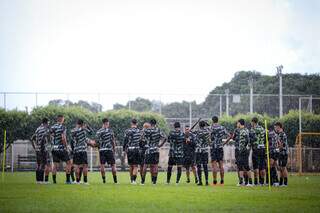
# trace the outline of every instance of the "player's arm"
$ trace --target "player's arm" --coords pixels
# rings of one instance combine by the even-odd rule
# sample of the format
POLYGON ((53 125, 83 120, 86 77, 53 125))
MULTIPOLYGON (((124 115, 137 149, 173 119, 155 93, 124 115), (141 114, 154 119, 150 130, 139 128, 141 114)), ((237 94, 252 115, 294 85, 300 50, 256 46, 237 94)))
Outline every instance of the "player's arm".
POLYGON ((62 142, 66 150, 67 150, 67 142, 66 131, 64 128, 64 130, 61 136, 62 136, 62 142))
POLYGON ((35 135, 34 133, 31 137, 31 143, 34 150, 36 149, 35 146, 36 133, 35 135))
POLYGON ((113 151, 115 154, 116 143, 116 139, 114 134, 112 134, 112 141, 113 151))
POLYGON ((158 146, 158 147, 162 147, 164 144, 165 142, 166 144, 167 138, 164 133, 160 131, 161 138, 160 141, 161 141, 159 145, 158 146))
POLYGON ((129 130, 125 131, 124 141, 123 146, 123 151, 126 152, 127 150, 128 145, 129 141, 129 131, 127 131, 129 130))

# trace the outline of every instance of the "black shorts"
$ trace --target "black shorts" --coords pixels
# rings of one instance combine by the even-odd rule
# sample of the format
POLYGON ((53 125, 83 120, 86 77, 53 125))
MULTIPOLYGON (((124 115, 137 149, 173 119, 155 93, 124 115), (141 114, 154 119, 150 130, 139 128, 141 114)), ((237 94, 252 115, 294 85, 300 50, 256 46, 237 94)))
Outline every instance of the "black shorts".
POLYGON ((277 152, 271 152, 270 154, 270 158, 274 160, 275 161, 277 161, 279 157, 279 153, 277 152))
POLYGON ((176 157, 170 156, 168 161, 168 165, 183 165, 184 163, 184 158, 182 157, 176 157))
POLYGON ((211 161, 215 161, 220 162, 218 161, 223 161, 224 153, 224 152, 223 148, 215 148, 211 149, 211 161))
POLYGON ((110 165, 114 165, 115 163, 115 159, 113 151, 109 150, 103 150, 99 152, 100 160, 100 164, 104 164, 103 165, 106 163, 110 165))
POLYGON ((146 154, 145 159, 145 164, 151 165, 154 164, 158 164, 159 162, 159 152, 154 153, 146 154))
POLYGON ((254 149, 252 153, 252 159, 253 169, 256 170, 256 169, 263 170, 265 169, 265 149, 263 148, 259 148, 261 149, 254 149))
POLYGON ((194 155, 189 155, 184 157, 184 164, 182 164, 186 167, 194 166, 195 164, 195 155, 193 154, 194 155))
POLYGON ((53 150, 52 152, 53 162, 55 163, 59 163, 60 161, 65 162, 69 161, 70 159, 69 153, 65 150, 53 150))
POLYGON ((238 166, 239 171, 248 171, 250 170, 249 165, 249 153, 247 152, 240 152, 239 154, 239 158, 237 166, 238 166))
POLYGON ((75 154, 74 152, 73 159, 73 163, 76 165, 88 164, 87 156, 87 152, 76 152, 75 154))
POLYGON ((279 154, 279 161, 278 162, 280 167, 286 167, 287 166, 288 156, 287 154, 279 154))
POLYGON ((38 165, 45 165, 50 164, 50 160, 49 153, 46 151, 36 151, 36 161, 38 165))
POLYGON ((196 153, 196 164, 208 164, 208 153, 206 152, 202 153, 196 153))
POLYGON ((139 149, 131 149, 133 150, 128 150, 127 154, 128 164, 131 165, 140 165, 141 160, 140 159, 140 154, 139 149))

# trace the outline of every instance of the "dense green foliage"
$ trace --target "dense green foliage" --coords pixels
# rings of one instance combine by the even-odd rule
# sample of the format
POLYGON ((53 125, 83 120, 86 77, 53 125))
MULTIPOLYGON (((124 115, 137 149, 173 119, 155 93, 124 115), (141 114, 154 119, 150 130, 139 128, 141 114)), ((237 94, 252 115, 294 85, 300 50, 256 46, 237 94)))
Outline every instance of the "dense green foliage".
POLYGON ((289 186, 286 188, 272 188, 272 191, 268 191, 268 187, 236 187, 237 178, 235 173, 226 173, 225 182, 225 186, 219 186, 215 187, 209 186, 198 187, 192 183, 186 184, 185 174, 182 175, 181 183, 177 186, 173 183, 170 185, 164 185, 166 177, 165 173, 159 173, 158 183, 155 187, 150 184, 150 174, 147 175, 147 180, 146 185, 142 186, 129 184, 129 173, 118 173, 118 179, 120 184, 116 185, 112 184, 112 175, 107 171, 107 184, 102 184, 99 172, 89 174, 88 178, 90 185, 64 185, 65 175, 59 172, 57 176, 58 185, 35 185, 35 173, 25 172, 21 173, 7 173, 4 182, 0 182, 0 212, 28 213, 45 212, 75 212, 79 213, 84 212, 140 212, 218 212, 320 212, 320 205, 319 201, 320 197, 319 176, 305 177, 289 176, 289 186))
MULTIPOLYGON (((253 101, 254 102, 253 107, 254 112, 261 114, 267 114, 270 116, 279 116, 279 81, 278 76, 267 76, 255 71, 238 71, 230 81, 218 86, 210 92, 202 103, 198 103, 192 102, 192 113, 193 117, 198 117, 207 118, 220 113, 220 96, 215 94, 222 94, 222 111, 226 112, 226 103, 225 90, 229 88, 229 111, 230 115, 235 115, 241 113, 247 114, 250 110, 250 101, 249 92, 250 94, 249 80, 252 76, 253 82, 253 94, 264 94, 263 96, 254 96, 253 101), (234 103, 232 94, 247 94, 240 97, 240 103, 234 103), (272 96, 266 96, 265 94, 274 94, 272 96)), ((302 95, 320 95, 320 74, 294 74, 283 74, 283 94, 302 95)), ((166 104, 162 103, 161 108, 162 113, 165 117, 174 118, 184 118, 189 117, 189 102, 183 101, 181 102, 175 102, 166 104)), ((152 101, 142 98, 137 98, 130 102, 131 109, 138 111, 154 111, 159 112, 159 102, 152 101)), ((287 113, 291 110, 298 109, 299 99, 297 96, 283 96, 283 112, 287 113)), ((313 100, 313 109, 318 115, 320 112, 320 100, 313 100)), ((130 107, 128 102, 126 105, 116 104, 114 105, 114 109, 126 108, 130 107)), ((304 100, 302 108, 307 109, 308 102, 304 100)))
POLYGON ((114 130, 118 143, 121 144, 123 139, 124 130, 130 127, 130 122, 132 118, 138 119, 140 127, 145 122, 149 121, 153 118, 157 120, 159 126, 163 131, 168 132, 168 128, 164 117, 158 114, 150 112, 138 112, 126 110, 115 110, 98 113, 94 113, 84 108, 75 106, 67 107, 51 105, 44 107, 40 107, 34 108, 30 114, 20 111, 13 110, 11 111, 5 111, 0 108, 0 124, 1 134, 0 152, 2 152, 3 140, 3 130, 7 129, 7 142, 9 144, 18 139, 29 139, 41 122, 42 118, 47 117, 52 125, 53 123, 54 125, 57 115, 62 114, 65 118, 65 125, 69 134, 70 130, 75 127, 76 121, 79 119, 83 119, 86 123, 96 130, 101 127, 103 118, 105 117, 109 118, 111 127, 114 130))

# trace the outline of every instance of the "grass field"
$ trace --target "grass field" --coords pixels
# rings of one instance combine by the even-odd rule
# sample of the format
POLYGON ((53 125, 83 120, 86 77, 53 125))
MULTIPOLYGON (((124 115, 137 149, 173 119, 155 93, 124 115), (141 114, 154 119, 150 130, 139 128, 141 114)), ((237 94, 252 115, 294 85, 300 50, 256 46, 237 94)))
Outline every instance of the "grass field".
MULTIPOLYGON (((320 176, 301 177, 293 176, 289 176, 289 187, 285 188, 272 188, 272 192, 268 191, 268 187, 257 187, 251 188, 235 186, 236 180, 235 173, 226 173, 225 186, 214 187, 210 186, 204 186, 200 187, 193 184, 186 184, 184 175, 181 182, 177 187, 175 184, 165 185, 165 173, 161 173, 156 186, 151 186, 149 175, 147 184, 143 186, 137 185, 130 185, 128 179, 128 173, 118 173, 119 184, 114 186, 110 172, 107 177, 107 184, 102 184, 99 172, 89 174, 89 179, 90 185, 64 185, 65 176, 62 172, 58 174, 58 185, 38 185, 34 183, 34 173, 18 172, 13 174, 9 173, 5 175, 4 182, 0 182, 0 213, 15 212, 74 212, 78 213, 83 212, 89 213, 94 212, 229 212, 233 211, 240 212, 320 212, 320 176)), ((175 175, 173 175, 173 183, 175 179, 175 175)))

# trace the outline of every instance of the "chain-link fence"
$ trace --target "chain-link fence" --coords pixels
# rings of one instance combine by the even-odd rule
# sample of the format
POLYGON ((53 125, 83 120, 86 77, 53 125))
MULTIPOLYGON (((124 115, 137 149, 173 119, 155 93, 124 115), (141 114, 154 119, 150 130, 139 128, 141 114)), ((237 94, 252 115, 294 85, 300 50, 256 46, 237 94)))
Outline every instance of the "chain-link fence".
MULTIPOLYGON (((36 163, 35 152, 32 147, 30 141, 17 141, 7 150, 6 155, 6 171, 30 171, 35 169, 36 163)), ((320 148, 302 147, 302 159, 303 173, 313 173, 320 174, 320 148)), ((235 157, 234 146, 228 145, 224 147, 224 163, 226 172, 231 171, 236 171, 235 157)), ((97 149, 89 148, 87 149, 88 156, 88 166, 90 171, 99 171, 99 153, 97 149)), ((287 167, 289 172, 298 172, 299 168, 299 163, 297 159, 297 148, 290 148, 289 150, 287 167)), ((116 160, 116 164, 119 171, 128 171, 128 166, 127 159, 123 152, 121 146, 117 146, 115 156, 116 160)), ((159 170, 163 171, 167 169, 169 147, 167 143, 165 146, 160 149, 160 153, 159 170)), ((64 169, 62 163, 60 166, 60 172, 64 169)), ((3 153, 1 156, 1 162, 3 157, 3 153)), ((249 161, 251 166, 252 164, 250 159, 249 161)), ((211 166, 209 163, 209 167, 211 170, 211 166)))

